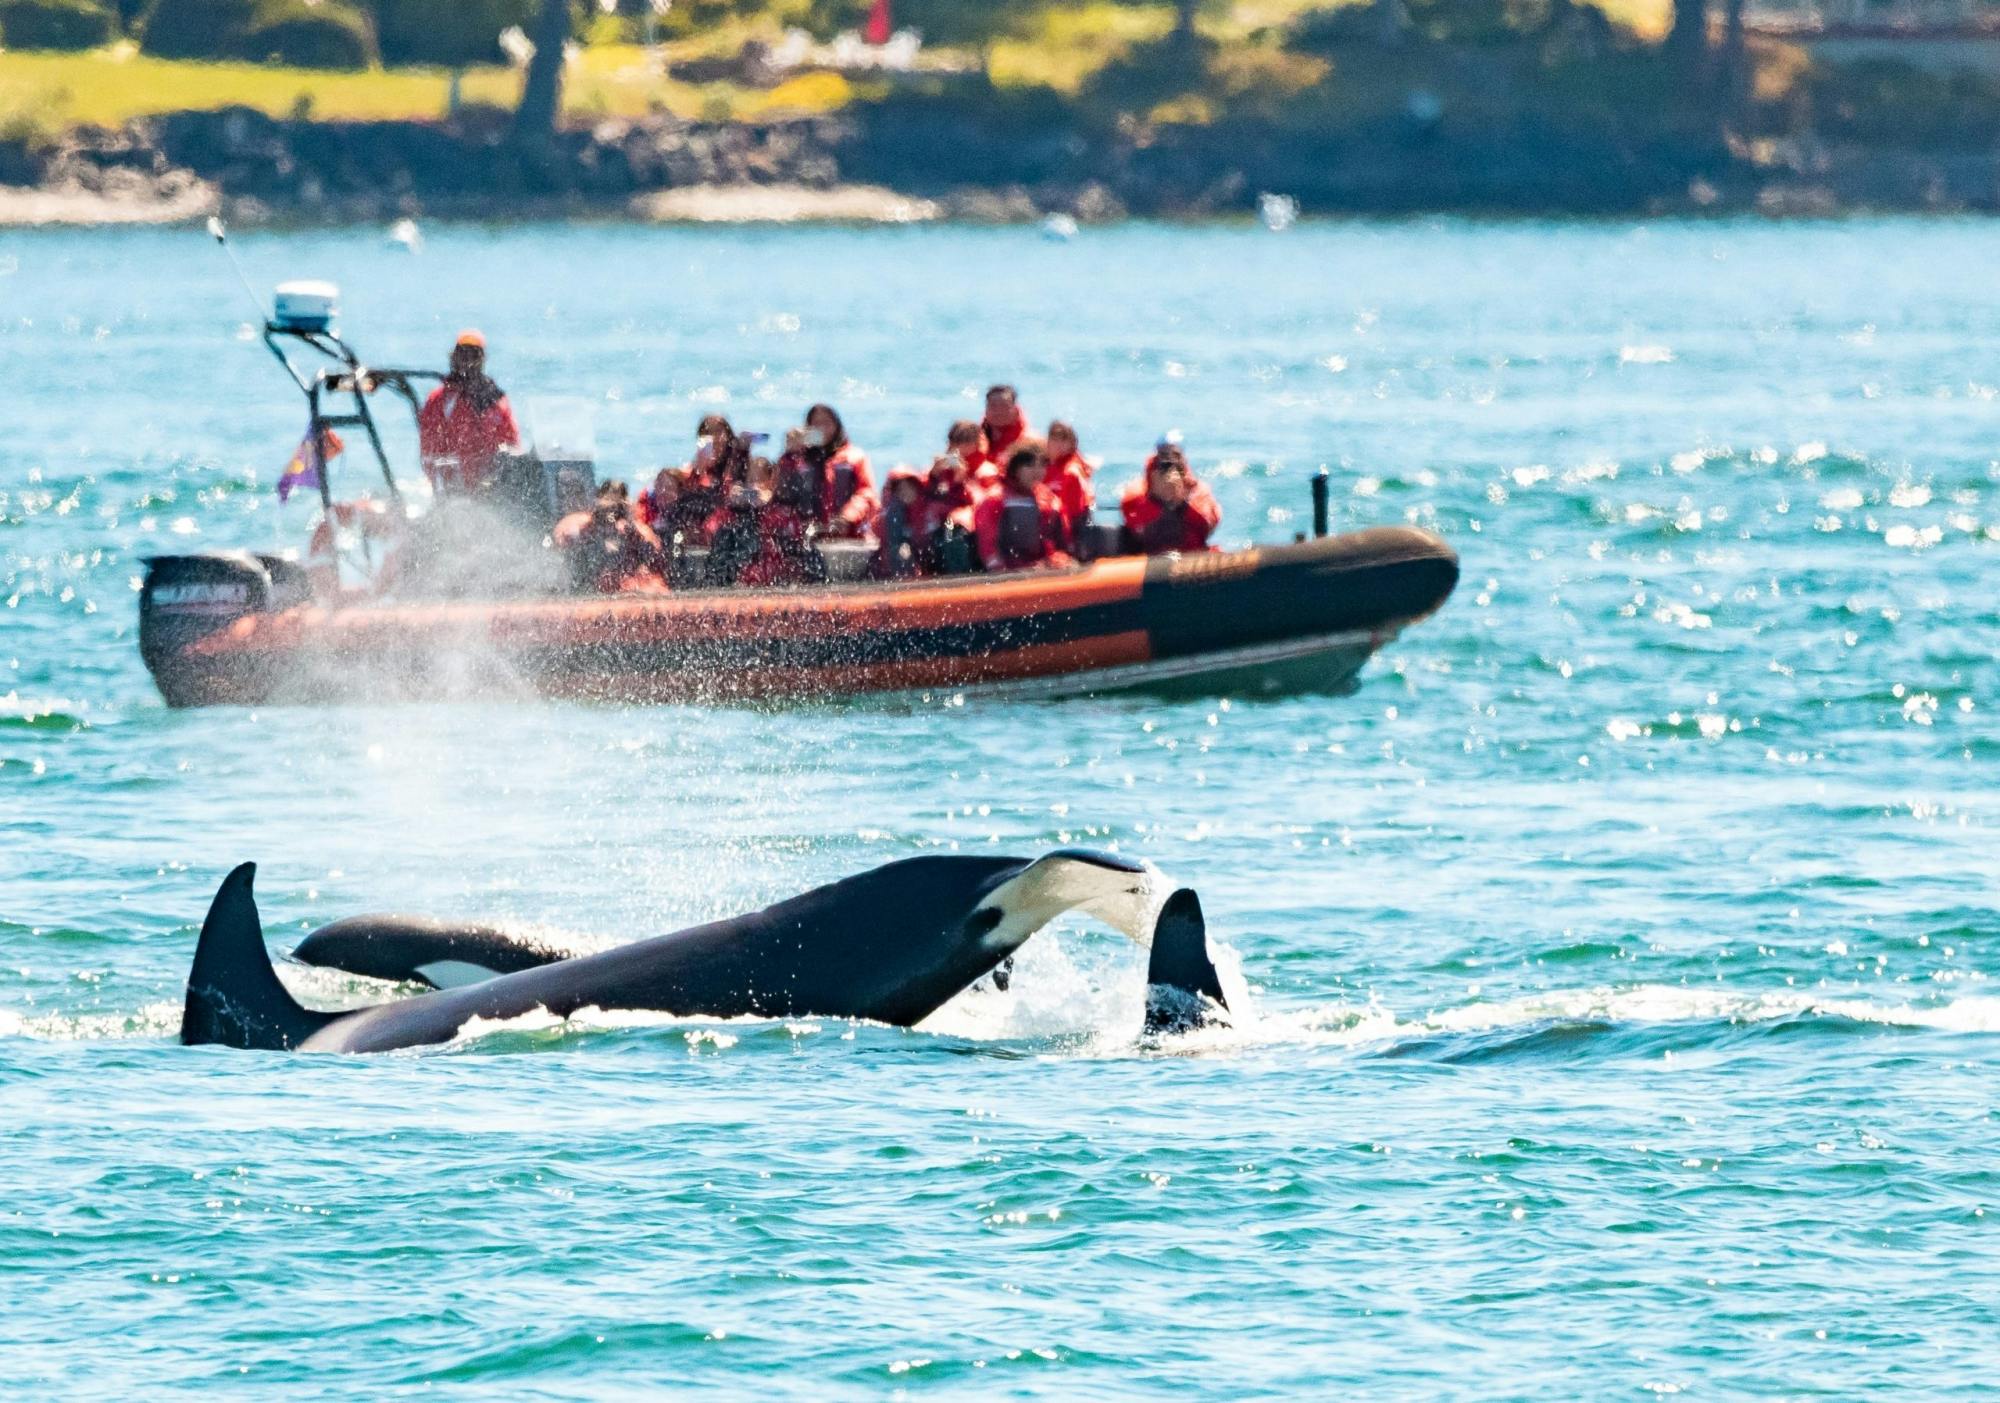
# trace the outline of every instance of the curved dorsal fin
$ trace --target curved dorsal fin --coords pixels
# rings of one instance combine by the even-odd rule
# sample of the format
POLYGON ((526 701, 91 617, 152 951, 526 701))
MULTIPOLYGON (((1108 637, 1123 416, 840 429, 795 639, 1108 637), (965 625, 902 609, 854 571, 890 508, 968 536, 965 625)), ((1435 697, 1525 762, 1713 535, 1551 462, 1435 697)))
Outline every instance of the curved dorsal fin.
POLYGON ((188 981, 181 1036, 184 1045, 217 1044, 247 1049, 282 1050, 296 1048, 310 1036, 342 1015, 313 1012, 298 1004, 278 979, 266 948, 252 889, 256 864, 244 863, 229 874, 217 892, 201 930, 188 981))
POLYGON ((1149 1035, 1183 1032, 1214 1022, 1227 1022, 1227 1002, 1207 945, 1205 921, 1197 893, 1182 887, 1169 896, 1156 919, 1149 962, 1145 1032, 1149 1035))

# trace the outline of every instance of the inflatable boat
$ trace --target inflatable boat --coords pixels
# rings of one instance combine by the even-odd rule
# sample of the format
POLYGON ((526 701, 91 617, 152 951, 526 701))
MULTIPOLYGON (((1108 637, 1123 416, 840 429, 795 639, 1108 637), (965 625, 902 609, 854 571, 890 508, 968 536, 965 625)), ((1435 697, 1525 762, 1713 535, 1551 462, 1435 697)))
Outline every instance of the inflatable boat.
POLYGON ((177 706, 545 696, 621 702, 815 700, 865 693, 995 691, 1052 696, 1138 688, 1218 695, 1347 690, 1373 651, 1444 602, 1458 579, 1457 557, 1439 537, 1414 528, 1388 527, 1270 547, 1201 555, 1105 558, 1073 570, 773 589, 697 589, 658 596, 318 603, 300 566, 271 556, 225 553, 153 558, 139 595, 142 655, 167 703, 177 706))
POLYGON ((426 510, 405 500, 370 402, 399 399, 414 415, 434 372, 366 366, 333 329, 337 289, 319 283, 281 285, 263 340, 308 402, 308 436, 293 467, 316 487, 324 511, 307 564, 279 555, 221 552, 151 558, 139 597, 141 653, 165 700, 174 707, 542 696, 611 701, 788 701, 884 692, 999 690, 1048 695, 1144 688, 1226 694, 1346 690, 1374 650, 1445 601, 1459 576, 1454 551, 1428 531, 1393 526, 1328 538, 1325 473, 1313 481, 1315 539, 1228 552, 1148 557, 1123 555, 1115 528, 1088 547, 1102 557, 1070 569, 870 582, 868 548, 854 541, 819 541, 814 573, 828 583, 775 588, 708 587, 719 575, 707 551, 674 547, 670 592, 606 596, 580 590, 553 547, 554 523, 593 502, 597 489, 588 433, 537 431, 533 450, 509 456, 477 497, 444 498, 426 510), (382 497, 336 502, 324 450, 346 428, 380 468, 382 497))

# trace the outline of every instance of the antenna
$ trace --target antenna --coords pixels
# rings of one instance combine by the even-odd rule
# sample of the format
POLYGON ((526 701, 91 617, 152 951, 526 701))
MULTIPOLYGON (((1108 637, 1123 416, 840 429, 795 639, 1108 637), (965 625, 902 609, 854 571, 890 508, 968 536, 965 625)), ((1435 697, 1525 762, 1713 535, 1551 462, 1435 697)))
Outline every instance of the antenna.
POLYGON ((254 309, 257 322, 261 323, 266 320, 264 303, 256 294, 242 268, 228 239, 226 227, 219 216, 210 216, 206 223, 207 231, 223 249, 254 309))

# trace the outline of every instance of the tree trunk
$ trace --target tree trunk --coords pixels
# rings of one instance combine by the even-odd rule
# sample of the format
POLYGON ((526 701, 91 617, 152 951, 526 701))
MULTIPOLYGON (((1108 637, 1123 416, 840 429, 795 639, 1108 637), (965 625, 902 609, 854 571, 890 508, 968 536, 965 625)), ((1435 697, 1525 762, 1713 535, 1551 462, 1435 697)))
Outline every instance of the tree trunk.
POLYGON ((1725 32, 1721 57, 1721 69, 1725 120, 1733 124, 1741 124, 1748 110, 1752 85, 1744 32, 1744 0, 1727 0, 1725 32))
POLYGON ((1706 57, 1708 40, 1707 29, 1706 0, 1673 0, 1672 24, 1665 45, 1667 53, 1692 68, 1706 57))
POLYGON ((515 137, 524 143, 547 144, 554 136, 560 109, 565 47, 571 35, 570 0, 543 0, 532 37, 535 48, 528 65, 514 127, 515 137))
POLYGON ((1177 8, 1178 14, 1175 37, 1183 41, 1190 41, 1196 37, 1195 22, 1200 0, 1177 0, 1177 8))

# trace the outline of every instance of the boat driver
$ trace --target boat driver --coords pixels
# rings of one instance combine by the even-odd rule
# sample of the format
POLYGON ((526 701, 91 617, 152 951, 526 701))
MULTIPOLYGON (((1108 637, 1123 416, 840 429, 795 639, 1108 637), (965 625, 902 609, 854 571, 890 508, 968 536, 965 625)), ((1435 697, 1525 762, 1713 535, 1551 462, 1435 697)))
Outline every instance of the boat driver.
POLYGON ((452 350, 449 374, 427 400, 418 416, 419 443, 424 473, 438 492, 476 492, 493 475, 495 460, 503 448, 519 447, 519 430, 504 392, 485 372, 486 344, 482 333, 468 329, 460 334, 452 350))

